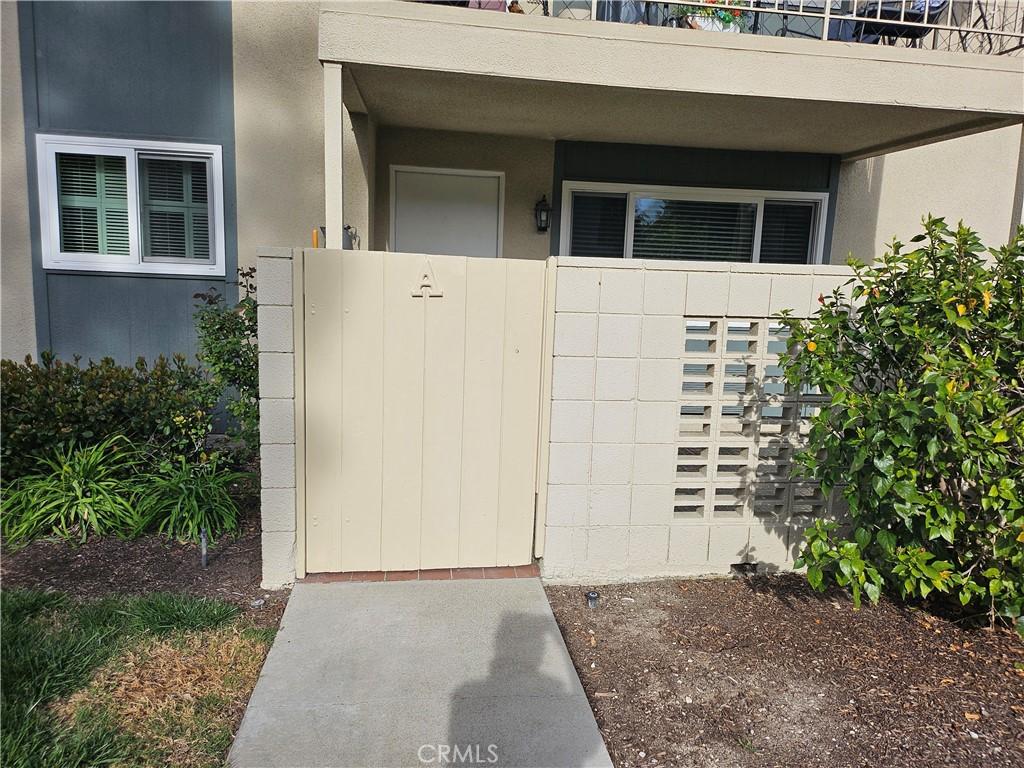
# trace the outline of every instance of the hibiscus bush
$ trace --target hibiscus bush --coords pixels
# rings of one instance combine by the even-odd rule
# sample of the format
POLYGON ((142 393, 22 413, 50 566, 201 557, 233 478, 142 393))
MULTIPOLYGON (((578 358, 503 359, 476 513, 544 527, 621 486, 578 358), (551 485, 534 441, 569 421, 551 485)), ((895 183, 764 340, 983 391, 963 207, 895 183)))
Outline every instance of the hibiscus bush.
POLYGON ((942 219, 925 217, 923 233, 912 238, 910 247, 896 240, 874 265, 852 265, 856 276, 844 289, 819 298, 821 309, 809 320, 783 316, 793 342, 781 361, 790 385, 818 387, 832 402, 813 418, 807 449, 799 455, 800 471, 845 497, 850 513, 842 523, 819 521, 808 531, 798 566, 806 565, 809 583, 820 590, 833 582, 850 590, 857 605, 863 595, 876 602, 883 590, 907 599, 954 599, 992 620, 1019 620, 1024 600, 1024 226, 1007 246, 989 251, 963 223, 953 229, 942 219))

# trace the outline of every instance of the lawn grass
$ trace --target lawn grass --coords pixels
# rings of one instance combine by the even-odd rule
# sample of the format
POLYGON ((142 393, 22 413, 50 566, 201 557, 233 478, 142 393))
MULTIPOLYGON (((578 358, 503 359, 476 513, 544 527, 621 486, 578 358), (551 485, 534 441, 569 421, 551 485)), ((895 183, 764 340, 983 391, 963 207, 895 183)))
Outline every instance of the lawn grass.
POLYGON ((17 590, 0 594, 0 672, 3 726, 0 736, 0 762, 7 768, 69 768, 106 765, 133 766, 163 765, 202 766, 221 765, 238 717, 253 686, 274 633, 249 628, 235 606, 213 600, 180 595, 155 594, 142 597, 73 601, 59 594, 17 590))

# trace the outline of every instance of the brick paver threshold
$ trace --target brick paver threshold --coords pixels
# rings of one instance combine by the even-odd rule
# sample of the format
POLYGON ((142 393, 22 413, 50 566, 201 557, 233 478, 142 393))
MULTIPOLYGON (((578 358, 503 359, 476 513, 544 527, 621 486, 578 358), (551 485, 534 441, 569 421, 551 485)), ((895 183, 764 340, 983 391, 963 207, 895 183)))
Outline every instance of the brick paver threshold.
POLYGON ((305 583, 368 582, 395 581, 432 580, 533 578, 540 575, 538 563, 534 563, 530 565, 474 568, 454 568, 398 571, 368 571, 337 573, 310 573, 301 581, 305 583))

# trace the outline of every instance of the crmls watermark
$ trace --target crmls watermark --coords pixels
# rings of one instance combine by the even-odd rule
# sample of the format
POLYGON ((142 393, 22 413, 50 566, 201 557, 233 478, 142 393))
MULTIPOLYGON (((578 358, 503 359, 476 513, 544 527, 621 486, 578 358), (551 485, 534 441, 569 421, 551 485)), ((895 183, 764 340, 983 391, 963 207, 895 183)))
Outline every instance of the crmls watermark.
POLYGON ((466 744, 462 745, 458 744, 423 744, 416 753, 421 763, 431 765, 484 765, 493 764, 498 761, 498 751, 496 745, 466 744))

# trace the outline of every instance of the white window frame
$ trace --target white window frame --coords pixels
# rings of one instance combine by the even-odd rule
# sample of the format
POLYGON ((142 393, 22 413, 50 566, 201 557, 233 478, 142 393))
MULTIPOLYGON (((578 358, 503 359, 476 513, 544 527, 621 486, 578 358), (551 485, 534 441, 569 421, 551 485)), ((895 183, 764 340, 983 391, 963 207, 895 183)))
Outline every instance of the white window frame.
POLYGON ((496 178, 498 182, 498 210, 496 258, 503 258, 504 213, 505 203, 505 171, 498 171, 437 167, 432 167, 392 164, 389 169, 389 244, 392 249, 396 240, 396 212, 397 200, 396 196, 397 184, 396 177, 399 172, 404 172, 440 175, 470 176, 496 178))
POLYGON ((225 237, 222 148, 216 145, 43 134, 38 134, 36 143, 42 257, 43 269, 167 275, 214 276, 223 277, 225 273, 225 237), (208 193, 211 210, 211 258, 207 260, 173 260, 143 261, 138 166, 140 155, 209 161, 208 193), (129 255, 119 255, 61 252, 60 247, 60 225, 56 162, 57 153, 117 156, 126 157, 127 196, 129 235, 129 255))
POLYGON ((755 190, 720 188, 659 186, 602 182, 564 181, 562 190, 559 255, 569 255, 571 247, 572 215, 572 193, 577 192, 591 192, 626 195, 626 216, 623 258, 632 258, 636 198, 651 198, 699 201, 706 202, 728 202, 755 203, 757 207, 752 257, 752 263, 759 263, 763 217, 765 202, 817 202, 817 209, 810 264, 821 264, 824 252, 825 226, 829 193, 776 190, 755 190))

